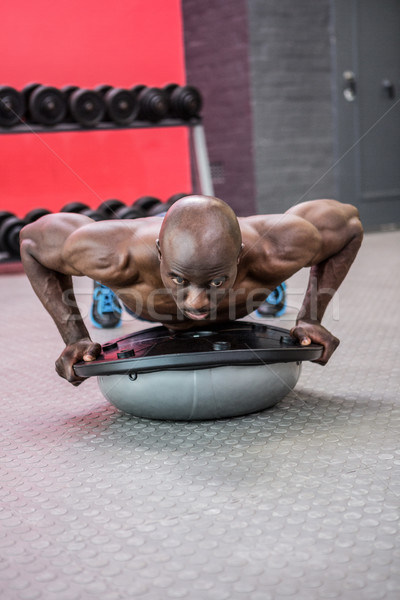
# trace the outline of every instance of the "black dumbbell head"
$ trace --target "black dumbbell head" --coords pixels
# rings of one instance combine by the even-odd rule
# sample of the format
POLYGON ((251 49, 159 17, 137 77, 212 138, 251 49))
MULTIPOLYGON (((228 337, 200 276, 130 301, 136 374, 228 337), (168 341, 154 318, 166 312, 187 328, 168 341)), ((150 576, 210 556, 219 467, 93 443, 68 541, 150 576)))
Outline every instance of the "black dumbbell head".
POLYGON ((142 211, 138 209, 133 206, 125 206, 127 207, 123 207, 116 210, 114 215, 113 218, 118 219, 133 219, 140 218, 144 216, 143 211, 142 211))
POLYGON ((109 199, 100 204, 97 210, 102 213, 105 219, 110 219, 115 217, 115 211, 126 206, 121 200, 115 199, 109 199))
POLYGON ((156 122, 166 117, 168 110, 168 98, 165 92, 159 88, 153 87, 145 87, 137 93, 139 104, 139 110, 138 119, 152 122, 156 122))
POLYGON ((115 123, 122 126, 131 124, 137 116, 139 111, 139 104, 137 96, 129 90, 118 88, 112 88, 104 96, 108 117, 115 123))
POLYGON ((69 84, 71 85, 62 86, 61 91, 68 103, 69 98, 71 97, 72 93, 78 90, 79 90, 79 86, 73 85, 69 84))
POLYGON ((135 201, 132 206, 144 212, 145 213, 152 208, 157 205, 161 204, 161 200, 158 198, 151 196, 142 196, 135 200, 135 201))
POLYGON ((70 202, 63 206, 60 210, 60 212, 79 213, 80 213, 84 210, 87 210, 91 208, 86 204, 79 202, 70 202))
POLYGON ((105 220, 104 214, 99 211, 92 209, 88 209, 84 210, 79 213, 92 219, 95 221, 100 221, 105 220))
POLYGON ((19 256, 20 251, 19 236, 20 231, 25 224, 24 221, 14 216, 4 219, 0 227, 0 250, 8 253, 13 256, 19 256))
POLYGON ((171 84, 167 84, 162 88, 163 90, 168 96, 169 97, 175 89, 179 87, 179 85, 175 83, 169 83, 171 84))
POLYGON ((43 208, 35 208, 28 212, 23 219, 26 224, 31 223, 46 215, 51 213, 52 212, 47 209, 43 208))
POLYGON ((6 86, 0 86, 0 127, 10 127, 19 124, 22 120, 25 110, 25 102, 22 94, 12 87, 6 86))
POLYGON ((191 194, 183 193, 176 193, 169 197, 166 203, 168 207, 172 206, 175 202, 181 199, 181 198, 189 196, 191 194))
POLYGON ((187 120, 191 118, 199 116, 202 108, 202 98, 198 89, 192 86, 177 86, 173 87, 174 83, 170 86, 165 86, 171 88, 169 96, 169 107, 171 114, 171 116, 182 119, 187 120))
POLYGON ((142 84, 138 84, 129 89, 131 92, 138 96, 147 86, 142 84))
POLYGON ((95 87, 94 90, 102 95, 104 95, 114 87, 108 84, 100 84, 95 87))
POLYGON ((69 107, 70 113, 73 119, 84 127, 89 127, 94 126, 103 120, 106 108, 102 95, 92 90, 84 89, 78 89, 71 93, 69 100, 69 107))
POLYGON ((160 203, 156 205, 155 205, 147 211, 146 216, 150 217, 159 215, 166 212, 169 208, 167 204, 163 202, 160 201, 160 203))
POLYGON ((9 218, 10 217, 15 217, 16 215, 8 211, 0 211, 0 227, 4 220, 5 220, 9 218))
POLYGON ((62 92, 54 87, 46 86, 38 86, 31 94, 29 98, 29 112, 32 120, 43 125, 55 125, 58 123, 62 122, 66 114, 67 104, 64 96, 62 92))
POLYGON ((42 85, 42 84, 36 82, 32 82, 28 84, 24 86, 24 87, 21 91, 22 95, 23 95, 26 106, 28 106, 29 100, 30 97, 33 91, 42 85))

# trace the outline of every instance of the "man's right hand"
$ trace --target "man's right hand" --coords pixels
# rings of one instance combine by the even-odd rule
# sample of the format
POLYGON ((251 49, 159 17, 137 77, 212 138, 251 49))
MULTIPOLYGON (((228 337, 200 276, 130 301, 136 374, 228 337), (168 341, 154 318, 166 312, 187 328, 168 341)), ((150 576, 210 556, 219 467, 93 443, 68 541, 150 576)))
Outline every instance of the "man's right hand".
POLYGON ((82 360, 89 362, 94 360, 101 354, 101 345, 97 343, 92 342, 89 338, 85 338, 67 346, 57 360, 55 364, 56 371, 60 377, 64 378, 73 385, 76 386, 80 385, 86 378, 79 377, 74 373, 73 365, 82 360))

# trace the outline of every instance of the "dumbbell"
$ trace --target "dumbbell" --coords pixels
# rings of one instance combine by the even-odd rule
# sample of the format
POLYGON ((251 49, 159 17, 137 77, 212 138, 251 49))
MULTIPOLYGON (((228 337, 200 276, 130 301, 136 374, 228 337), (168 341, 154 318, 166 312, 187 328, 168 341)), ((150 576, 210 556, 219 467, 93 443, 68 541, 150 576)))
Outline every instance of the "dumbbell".
POLYGON ((37 82, 31 82, 24 86, 25 87, 21 90, 21 94, 22 94, 24 99, 25 105, 28 105, 29 99, 30 96, 32 92, 40 86, 43 85, 37 82))
POLYGON ((201 95, 198 89, 192 86, 180 86, 177 84, 172 83, 164 86, 163 90, 167 96, 169 105, 169 113, 172 117, 187 120, 199 116, 203 103, 201 95))
POLYGON ((147 215, 140 209, 133 205, 131 206, 127 206, 121 207, 116 209, 112 217, 114 219, 132 219, 141 218, 147 215))
POLYGON ((100 204, 97 210, 103 214, 105 219, 110 219, 114 218, 116 210, 121 208, 126 207, 126 204, 121 201, 117 199, 110 199, 105 201, 100 204))
POLYGON ((13 213, 9 211, 3 210, 4 211, 0 211, 0 227, 4 220, 10 217, 14 217, 17 216, 13 213))
POLYGON ((178 193, 173 195, 165 202, 160 201, 149 209, 147 212, 147 216, 157 216, 161 214, 166 212, 176 201, 185 196, 190 195, 185 193, 178 193))
POLYGON ((78 86, 69 85, 63 87, 61 90, 65 98, 69 112, 70 119, 85 127, 93 127, 103 120, 105 114, 106 108, 102 95, 92 90, 79 88, 78 86))
POLYGON ((76 202, 72 202, 68 203, 61 208, 59 212, 77 213, 81 213, 83 210, 87 210, 90 208, 87 204, 80 202, 74 201, 76 202))
POLYGON ((158 121, 166 117, 168 112, 168 98, 165 92, 159 88, 153 87, 148 87, 144 85, 137 85, 130 89, 138 99, 139 105, 138 119, 154 122, 158 121))
POLYGON ((20 219, 14 215, 4 217, 4 210, 3 217, 0 227, 0 251, 7 252, 12 256, 20 256, 20 251, 19 234, 22 228, 26 224, 24 220, 20 219))
POLYGON ((96 92, 101 94, 103 96, 109 91, 113 89, 113 86, 108 84, 99 84, 94 88, 96 92))
POLYGON ((159 205, 162 204, 161 200, 158 198, 151 196, 142 196, 137 199, 136 199, 132 205, 134 207, 146 214, 154 207, 159 205))
POLYGON ((94 91, 102 96, 105 104, 107 118, 117 124, 123 126, 131 124, 135 120, 138 115, 139 109, 139 103, 137 97, 129 90, 121 88, 116 88, 103 84, 96 87, 94 91))
POLYGON ((0 127, 11 127, 21 122, 25 111, 25 104, 23 95, 15 89, 9 86, 0 86, 0 127))
POLYGON ((150 217, 155 216, 163 215, 168 209, 169 208, 166 203, 162 202, 160 202, 160 204, 154 206, 148 211, 146 216, 150 217))
POLYGON ((191 194, 183 193, 176 193, 169 197, 167 201, 166 202, 166 206, 167 204, 168 208, 174 204, 175 202, 184 197, 186 197, 190 195, 191 194))
POLYGON ((23 220, 27 224, 31 223, 46 215, 51 213, 52 212, 47 209, 43 208, 35 208, 28 212, 25 216, 23 220))
POLYGON ((28 112, 29 120, 44 125, 56 125, 64 120, 67 110, 67 105, 63 93, 55 87, 31 83, 26 86, 22 91, 24 97, 28 108, 28 112))
POLYGON ((158 198, 151 196, 141 196, 133 203, 133 207, 136 207, 144 212, 143 216, 149 217, 150 216, 154 216, 166 210, 165 204, 158 198))
POLYGON ((87 204, 79 202, 72 202, 63 206, 60 210, 60 212, 67 213, 75 213, 84 215, 89 217, 96 221, 105 220, 104 214, 97 210, 91 209, 87 204))
POLYGON ((105 220, 104 214, 101 212, 94 209, 89 208, 80 212, 79 214, 86 216, 94 220, 95 221, 101 221, 105 220))
POLYGON ((23 88, 20 92, 22 96, 25 109, 25 120, 29 120, 29 103, 30 97, 34 90, 41 86, 41 84, 36 82, 31 82, 23 87, 23 88))

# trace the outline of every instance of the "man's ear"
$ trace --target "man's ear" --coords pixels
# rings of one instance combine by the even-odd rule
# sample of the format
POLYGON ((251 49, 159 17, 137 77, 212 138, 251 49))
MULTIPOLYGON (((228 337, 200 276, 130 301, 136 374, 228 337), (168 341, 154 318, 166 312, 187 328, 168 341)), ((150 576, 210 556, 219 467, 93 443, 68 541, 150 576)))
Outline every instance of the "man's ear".
POLYGON ((161 262, 161 256, 162 258, 161 252, 159 239, 156 239, 156 245, 158 253, 158 257, 161 262))
POLYGON ((245 245, 246 244, 242 243, 241 246, 238 256, 237 260, 237 264, 239 264, 240 261, 242 256, 245 245))

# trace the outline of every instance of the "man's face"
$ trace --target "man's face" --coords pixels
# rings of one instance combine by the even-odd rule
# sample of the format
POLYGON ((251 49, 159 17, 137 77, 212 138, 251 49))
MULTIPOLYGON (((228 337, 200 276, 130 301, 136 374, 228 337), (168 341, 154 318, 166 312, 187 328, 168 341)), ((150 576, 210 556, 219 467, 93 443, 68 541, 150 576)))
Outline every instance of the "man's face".
POLYGON ((216 318, 217 307, 233 286, 237 275, 237 267, 239 259, 236 252, 223 252, 209 251, 206 256, 201 252, 193 253, 192 249, 185 251, 185 247, 175 248, 170 245, 162 254, 159 249, 161 279, 165 287, 174 299, 180 312, 188 319, 199 321, 216 318))

